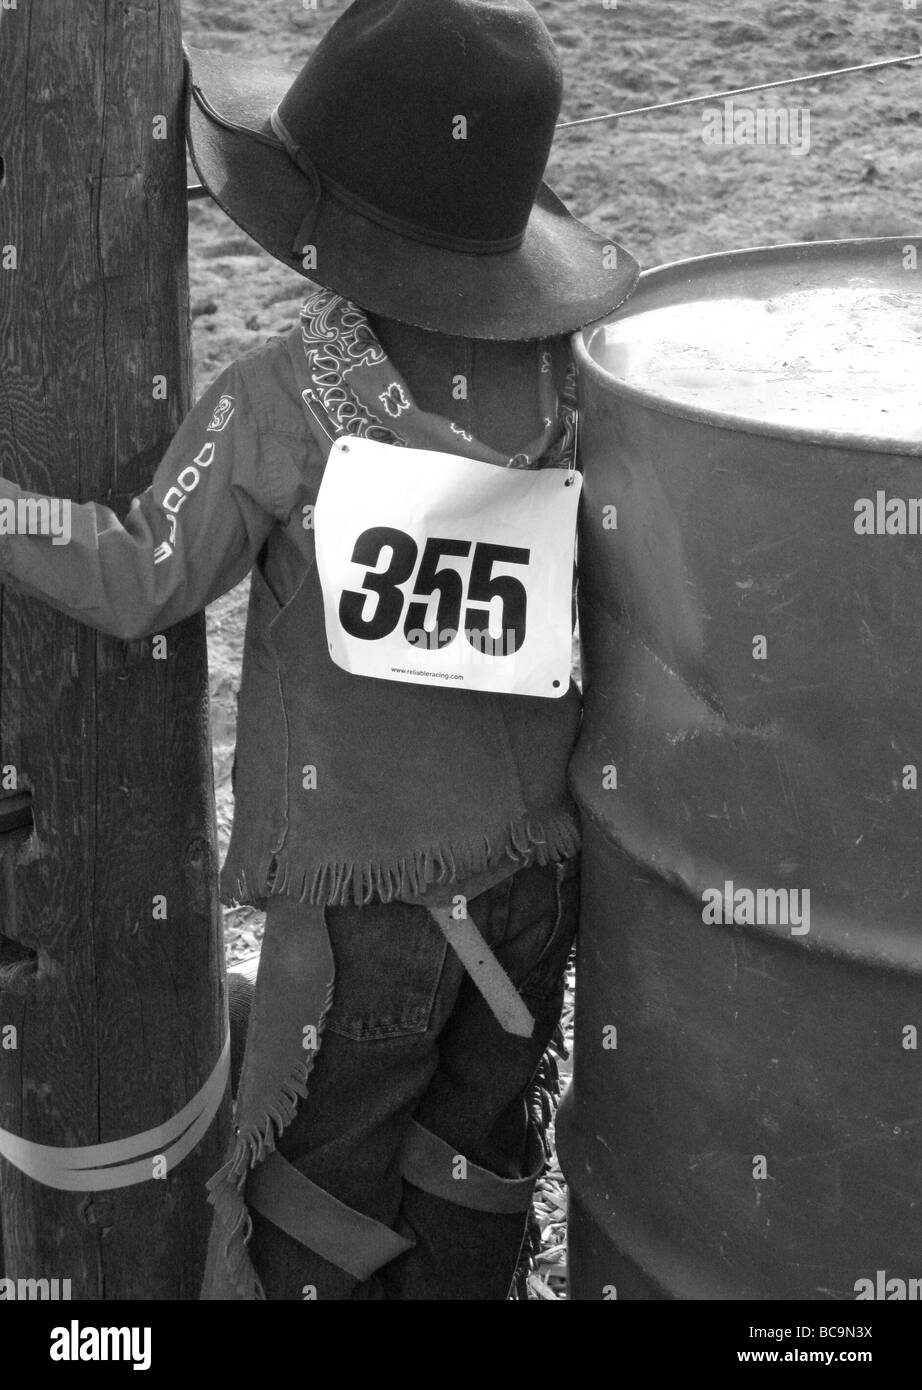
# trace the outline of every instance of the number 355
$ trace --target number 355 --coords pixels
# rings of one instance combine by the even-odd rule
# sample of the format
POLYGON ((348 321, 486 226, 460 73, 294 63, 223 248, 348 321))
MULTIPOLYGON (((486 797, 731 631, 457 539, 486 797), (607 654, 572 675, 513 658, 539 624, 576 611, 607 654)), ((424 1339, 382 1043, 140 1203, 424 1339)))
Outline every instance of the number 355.
POLYGON ((439 594, 435 627, 438 648, 446 647, 462 629, 476 645, 487 638, 491 600, 500 599, 502 604, 501 631, 507 635, 506 653, 518 651, 525 638, 527 597, 523 582, 510 575, 492 575, 495 563, 527 566, 531 555, 529 549, 436 537, 428 538, 417 569, 418 547, 411 535, 383 525, 366 530, 358 536, 350 559, 355 563, 376 567, 386 546, 392 549, 391 561, 384 570, 368 569, 362 579, 363 591, 344 590, 340 598, 339 617, 343 629, 352 637, 373 641, 393 633, 403 614, 405 595, 400 587, 413 575, 412 600, 408 603, 403 625, 405 638, 423 629, 431 595, 437 590, 439 594), (438 568, 442 557, 466 558, 474 548, 466 594, 461 573, 450 566, 438 568), (379 598, 371 616, 365 620, 363 613, 369 592, 379 598))

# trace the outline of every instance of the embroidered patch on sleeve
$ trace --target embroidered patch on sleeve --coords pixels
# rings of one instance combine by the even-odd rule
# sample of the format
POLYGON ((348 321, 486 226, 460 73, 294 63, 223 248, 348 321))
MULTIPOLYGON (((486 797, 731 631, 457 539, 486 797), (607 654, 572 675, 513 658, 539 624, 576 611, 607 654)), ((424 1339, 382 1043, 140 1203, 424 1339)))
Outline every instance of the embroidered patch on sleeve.
POLYGON ((222 432, 235 412, 234 397, 227 395, 222 395, 219 400, 207 429, 208 432, 222 432))

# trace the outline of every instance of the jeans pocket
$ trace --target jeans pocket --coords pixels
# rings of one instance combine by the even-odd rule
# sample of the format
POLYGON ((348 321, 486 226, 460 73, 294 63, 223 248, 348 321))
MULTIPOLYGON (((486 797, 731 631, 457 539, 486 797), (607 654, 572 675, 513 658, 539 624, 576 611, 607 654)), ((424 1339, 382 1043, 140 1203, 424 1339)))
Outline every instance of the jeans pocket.
MULTIPOLYGON (((544 892, 545 906, 540 918, 541 930, 536 934, 533 923, 530 932, 532 948, 527 959, 520 964, 517 974, 519 991, 524 996, 547 1000, 562 994, 566 967, 575 938, 578 920, 580 892, 579 855, 568 860, 545 866, 543 872, 551 878, 544 892)), ((519 905, 514 898, 512 906, 513 916, 518 915, 519 905)))
POLYGON ((396 1038, 422 1033, 428 1029, 448 949, 446 940, 426 908, 395 901, 358 907, 327 907, 325 911, 335 965, 333 1000, 324 1026, 332 1032, 355 1041, 396 1038))

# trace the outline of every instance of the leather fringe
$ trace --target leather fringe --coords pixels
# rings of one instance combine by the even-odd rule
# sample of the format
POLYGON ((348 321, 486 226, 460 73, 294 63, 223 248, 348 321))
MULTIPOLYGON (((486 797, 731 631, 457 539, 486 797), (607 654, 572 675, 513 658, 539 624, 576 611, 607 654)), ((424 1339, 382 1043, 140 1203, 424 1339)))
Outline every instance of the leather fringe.
MULTIPOLYGON (((547 1162, 553 1157, 548 1135, 549 1127, 553 1124, 561 1094, 560 1079, 557 1056, 567 1057, 567 1052, 562 1026, 558 1024, 550 1043, 545 1051, 531 1084, 527 1103, 529 1118, 540 1140, 547 1162)), ((528 1297, 528 1276, 537 1272, 537 1261, 542 1245, 542 1234, 533 1199, 527 1214, 526 1228, 509 1296, 513 1301, 526 1301, 528 1297)))
POLYGON ((538 865, 569 858, 580 850, 580 833, 575 815, 565 809, 546 822, 527 816, 506 826, 502 848, 498 855, 489 836, 485 835, 477 842, 434 845, 390 861, 328 861, 311 868, 294 863, 292 850, 268 851, 255 869, 245 864, 222 873, 221 900, 225 906, 264 905, 268 894, 285 894, 313 906, 364 906, 373 901, 389 902, 398 897, 417 896, 432 884, 443 885, 465 880, 491 869, 503 853, 516 864, 524 864, 533 856, 538 865))
POLYGON ((307 1098, 309 1076, 320 1049, 326 1017, 332 1002, 335 983, 330 984, 318 1023, 317 1046, 304 1061, 300 1059, 292 1065, 287 1079, 268 1103, 261 1122, 238 1132, 231 1158, 207 1181, 208 1199, 225 1231, 223 1254, 228 1275, 242 1299, 265 1301, 265 1293, 249 1254, 248 1247, 253 1231, 253 1222, 244 1200, 243 1191, 248 1175, 276 1146, 277 1140, 294 1118, 299 1102, 307 1098))

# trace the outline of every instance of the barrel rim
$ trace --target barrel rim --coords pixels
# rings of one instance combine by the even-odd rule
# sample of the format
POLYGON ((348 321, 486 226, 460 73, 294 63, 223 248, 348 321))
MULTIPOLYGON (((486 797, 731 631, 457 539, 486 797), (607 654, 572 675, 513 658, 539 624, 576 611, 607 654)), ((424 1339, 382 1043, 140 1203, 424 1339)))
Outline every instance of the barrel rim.
POLYGON ((602 326, 618 315, 629 317, 632 305, 645 284, 654 280, 658 283, 688 277, 689 272, 718 263, 724 265, 749 259, 757 263, 776 262, 784 259, 784 253, 796 252, 803 261, 822 256, 853 255, 856 251, 911 244, 922 251, 922 234, 907 234, 903 236, 834 239, 821 241, 793 242, 733 249, 672 261, 644 270, 626 301, 613 313, 586 325, 571 336, 571 341, 578 369, 604 382, 609 392, 632 403, 645 406, 660 413, 740 434, 775 438, 818 446, 884 455, 916 457, 922 455, 922 442, 887 438, 877 435, 765 422, 756 417, 670 400, 655 390, 626 383, 602 367, 590 352, 589 343, 602 326))

